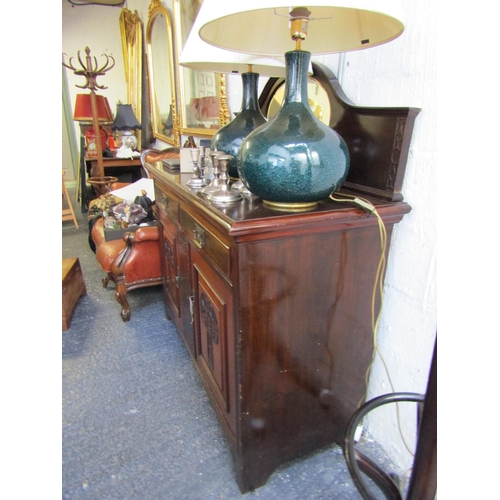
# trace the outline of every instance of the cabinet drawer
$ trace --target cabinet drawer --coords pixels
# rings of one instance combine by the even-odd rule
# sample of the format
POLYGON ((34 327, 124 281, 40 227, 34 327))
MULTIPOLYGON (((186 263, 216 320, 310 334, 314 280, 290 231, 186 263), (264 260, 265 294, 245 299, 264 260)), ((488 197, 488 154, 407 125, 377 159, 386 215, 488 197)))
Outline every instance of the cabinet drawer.
POLYGON ((157 204, 163 212, 175 222, 179 223, 179 202, 174 198, 163 190, 155 183, 155 199, 157 204))
POLYGON ((200 249, 219 270, 229 278, 230 268, 230 248, 224 243, 201 223, 181 208, 179 213, 180 217, 180 223, 190 241, 194 243, 196 247, 200 249))

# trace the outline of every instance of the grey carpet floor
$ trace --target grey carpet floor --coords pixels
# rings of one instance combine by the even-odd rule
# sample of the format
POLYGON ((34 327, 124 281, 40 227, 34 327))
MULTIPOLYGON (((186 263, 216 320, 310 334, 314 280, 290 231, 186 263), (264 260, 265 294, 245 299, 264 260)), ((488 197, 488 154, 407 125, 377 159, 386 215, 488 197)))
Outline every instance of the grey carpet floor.
MULTIPOLYGON (((79 257, 88 295, 80 298, 74 310, 70 328, 62 333, 62 498, 96 500, 206 500, 242 498, 233 475, 231 456, 221 428, 199 377, 173 323, 166 319, 161 287, 150 287, 130 292, 131 320, 125 324, 119 315, 120 308, 114 297, 114 285, 103 288, 101 281, 102 273, 88 244, 87 216, 74 206, 81 225, 78 230, 69 222, 62 222, 62 257, 79 257)), ((350 477, 340 447, 333 446, 280 468, 272 475, 266 485, 243 496, 250 500, 361 499, 350 477)))

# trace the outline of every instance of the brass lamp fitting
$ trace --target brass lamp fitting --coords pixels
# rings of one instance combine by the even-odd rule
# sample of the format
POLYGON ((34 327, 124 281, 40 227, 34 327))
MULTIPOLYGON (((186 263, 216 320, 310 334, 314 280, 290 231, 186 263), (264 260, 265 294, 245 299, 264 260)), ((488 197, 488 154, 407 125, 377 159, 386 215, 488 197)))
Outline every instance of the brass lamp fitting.
POLYGON ((311 13, 307 8, 303 7, 297 7, 290 11, 289 18, 290 31, 291 37, 296 43, 296 50, 300 50, 301 46, 301 41, 306 39, 308 26, 309 17, 311 13))

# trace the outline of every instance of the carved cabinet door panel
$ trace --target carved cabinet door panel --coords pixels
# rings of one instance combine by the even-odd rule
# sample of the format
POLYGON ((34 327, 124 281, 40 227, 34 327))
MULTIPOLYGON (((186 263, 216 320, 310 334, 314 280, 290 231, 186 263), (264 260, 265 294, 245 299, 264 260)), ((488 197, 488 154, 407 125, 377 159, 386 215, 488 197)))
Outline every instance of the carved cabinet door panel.
POLYGON ((232 431, 235 432, 235 394, 234 353, 233 302, 232 289, 228 283, 208 265, 195 249, 192 253, 193 285, 194 289, 196 361, 208 388, 232 431))
POLYGON ((193 301, 191 279, 191 269, 189 244, 184 232, 178 230, 176 244, 177 270, 177 284, 179 292, 180 304, 180 331, 186 345, 192 356, 195 357, 194 320, 193 309, 192 311, 193 301))
POLYGON ((165 269, 165 275, 164 288, 166 295, 168 305, 171 309, 177 323, 179 316, 179 289, 177 283, 177 266, 176 243, 176 236, 174 235, 162 224, 162 233, 163 231, 162 244, 163 258, 165 269))

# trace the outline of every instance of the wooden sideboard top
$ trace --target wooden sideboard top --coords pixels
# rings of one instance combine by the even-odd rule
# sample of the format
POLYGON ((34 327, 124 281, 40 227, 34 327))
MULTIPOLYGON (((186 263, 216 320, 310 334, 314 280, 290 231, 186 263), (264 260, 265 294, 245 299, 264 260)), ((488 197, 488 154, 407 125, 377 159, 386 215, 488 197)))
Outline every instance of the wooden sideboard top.
MULTIPOLYGON (((323 226, 330 228, 338 226, 369 225, 377 224, 375 216, 364 211, 349 202, 338 202, 328 199, 320 201, 317 207, 310 211, 298 212, 287 212, 274 210, 264 205, 260 198, 245 198, 240 201, 229 204, 218 204, 211 202, 198 190, 191 189, 187 184, 192 174, 188 173, 172 173, 164 170, 161 162, 145 163, 146 169, 152 177, 180 199, 190 204, 203 213, 211 220, 221 226, 234 238, 244 238, 251 234, 253 238, 260 234, 271 233, 275 236, 282 229, 288 232, 292 230, 297 231, 304 230, 308 232, 320 230, 323 226)), ((410 211, 411 207, 405 202, 396 202, 372 196, 361 195, 373 204, 384 221, 395 223, 400 221, 404 215, 410 211)), ((360 195, 353 191, 343 189, 338 192, 356 197, 360 195)))

